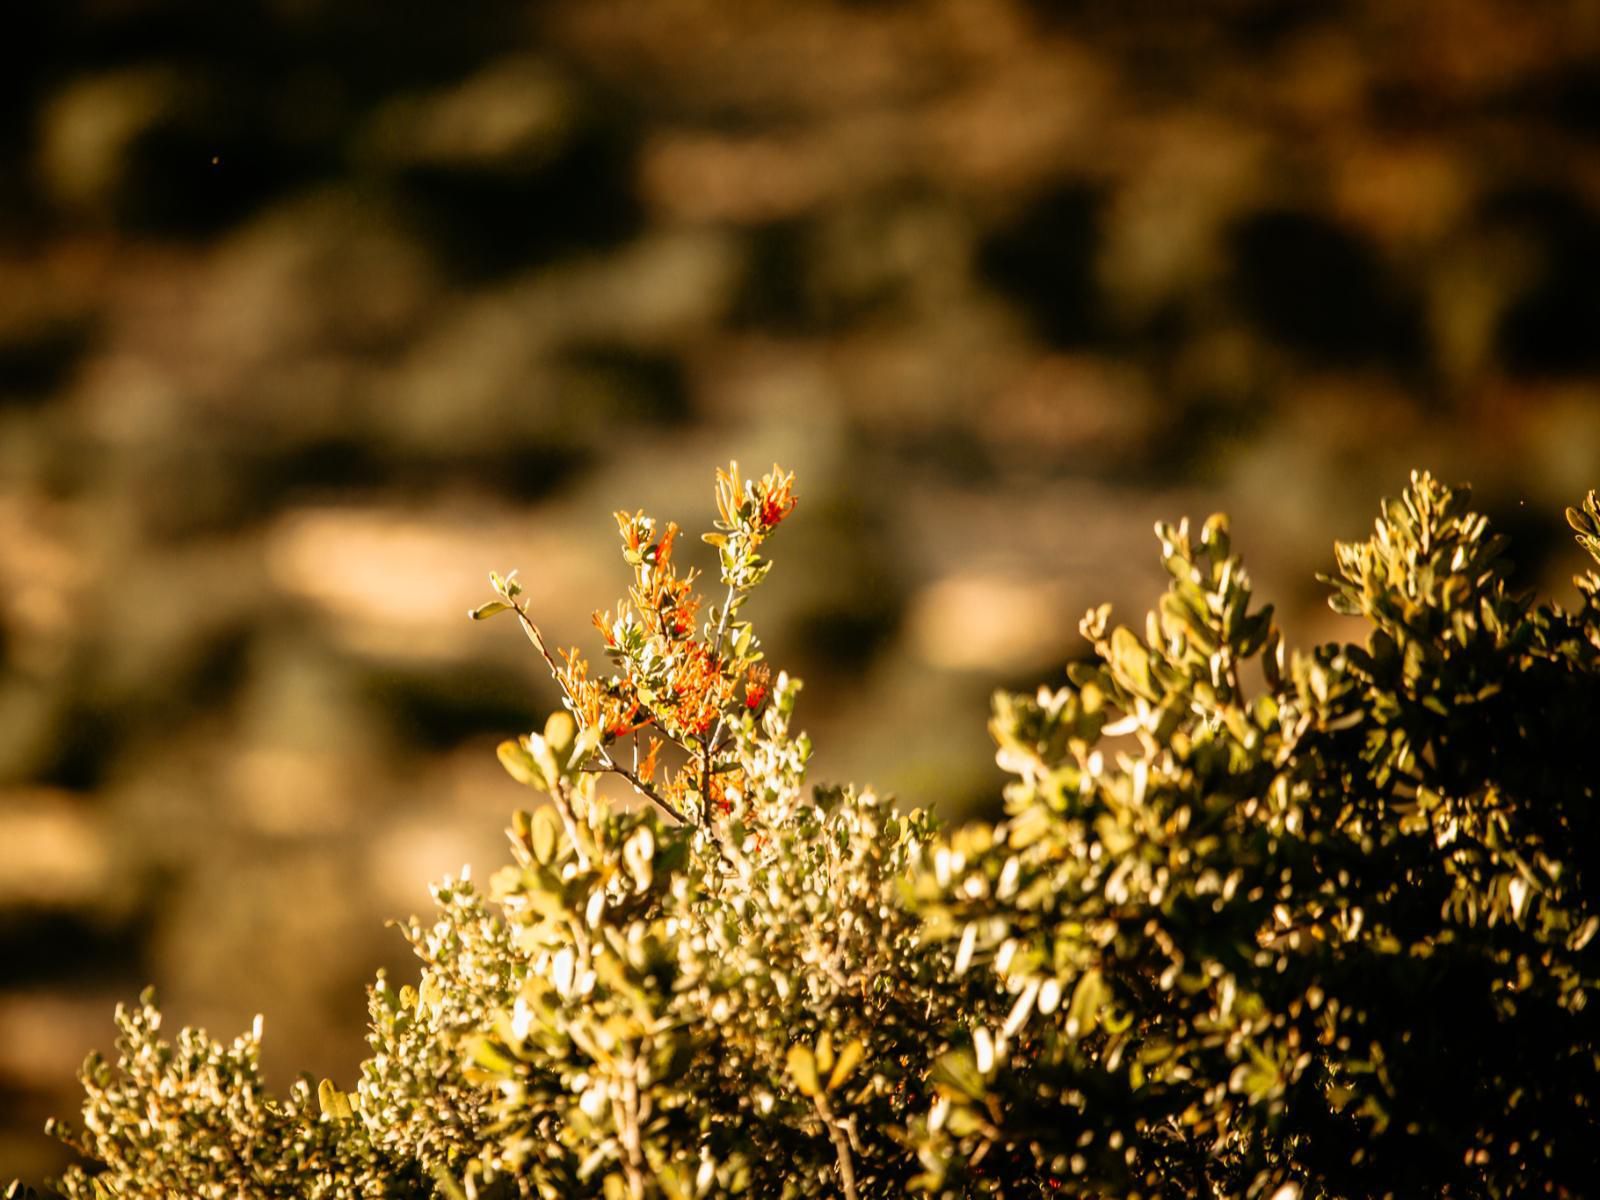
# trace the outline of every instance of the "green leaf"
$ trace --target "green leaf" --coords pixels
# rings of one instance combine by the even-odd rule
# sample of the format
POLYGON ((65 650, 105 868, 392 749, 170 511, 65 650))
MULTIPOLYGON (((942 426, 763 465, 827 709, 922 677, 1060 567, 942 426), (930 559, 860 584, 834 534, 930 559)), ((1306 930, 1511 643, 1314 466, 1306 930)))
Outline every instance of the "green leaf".
POLYGON ((1098 968, 1091 968, 1080 977, 1075 987, 1067 1015, 1066 1030, 1069 1036, 1085 1036, 1093 1031, 1101 1007, 1106 997, 1102 976, 1098 968))
POLYGON ((825 1074, 832 1070, 834 1063, 834 1052, 831 1032, 825 1030, 818 1039, 816 1046, 816 1058, 818 1071, 825 1074))
POLYGON ((468 611, 469 618, 476 621, 483 620, 508 610, 512 607, 509 603, 499 600, 492 600, 468 611))
POLYGON ((1202 528, 1200 539, 1201 544, 1212 548, 1218 557, 1226 557, 1230 551, 1229 520, 1225 513, 1216 513, 1207 518, 1202 528))
POLYGON ((547 719, 544 731, 544 740, 554 755, 559 757, 567 753, 573 743, 576 732, 576 723, 570 714, 563 710, 557 710, 552 712, 547 719))
POLYGON ((1051 813, 1041 804, 1034 803, 1014 816, 1008 822, 1007 843, 1013 848, 1022 849, 1040 840, 1051 831, 1053 820, 1051 813))
POLYGON ((787 1071, 796 1087, 804 1096, 813 1097, 819 1094, 820 1087, 815 1056, 810 1048, 797 1042, 790 1047, 787 1056, 787 1071))
POLYGON ((528 734, 524 744, 527 751, 537 766, 539 773, 547 788, 553 788, 560 779, 562 774, 561 765, 546 738, 539 733, 528 734))
POLYGON ((460 1187, 448 1173, 444 1165, 436 1165, 433 1171, 433 1177, 436 1187, 447 1200, 466 1200, 466 1196, 460 1187))
POLYGON ((530 832, 531 849, 539 862, 547 865, 554 860, 561 833, 561 820, 551 807, 545 806, 538 809, 532 814, 530 832))
POLYGON ((515 1063, 511 1058, 502 1052, 487 1038, 479 1037, 473 1041, 470 1054, 472 1061, 480 1067, 497 1075, 509 1075, 515 1070, 515 1063))
POLYGON ((846 1083, 865 1055, 865 1046, 861 1039, 854 1039, 840 1051, 827 1083, 827 1091, 831 1092, 846 1083))
POLYGON ((602 739, 602 733, 597 727, 587 726, 579 731, 576 742, 568 760, 575 766, 580 764, 600 747, 602 739))
POLYGON ((1149 652, 1133 631, 1124 626, 1120 626, 1113 632, 1110 642, 1109 664, 1120 682, 1136 694, 1151 700, 1158 698, 1150 675, 1149 652))
POLYGON ((320 1110, 324 1116, 341 1123, 353 1120, 354 1114, 346 1094, 339 1090, 331 1079, 324 1078, 318 1086, 318 1097, 320 1110))
POLYGON ((636 891, 641 892, 648 890, 653 880, 656 843, 652 830, 646 825, 642 825, 628 838, 623 847, 624 862, 634 882, 636 891))
POLYGON ((503 577, 496 572, 490 572, 489 579, 493 590, 498 594, 509 599, 521 595, 522 587, 516 578, 517 572, 513 570, 503 577))
POLYGON ((986 1088, 971 1051, 966 1049, 955 1049, 940 1055, 929 1074, 931 1082, 947 1091, 952 1090, 970 1099, 982 1099, 986 1094, 986 1088))
POLYGON ((531 787, 547 790, 550 785, 532 755, 524 745, 514 740, 506 740, 497 747, 497 754, 504 769, 518 782, 531 787))

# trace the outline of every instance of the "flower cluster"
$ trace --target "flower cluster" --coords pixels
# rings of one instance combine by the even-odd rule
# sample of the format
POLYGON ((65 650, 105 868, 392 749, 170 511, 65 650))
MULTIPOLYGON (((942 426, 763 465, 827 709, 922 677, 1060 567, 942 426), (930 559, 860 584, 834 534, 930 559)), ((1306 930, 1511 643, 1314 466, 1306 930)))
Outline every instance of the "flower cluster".
MULTIPOLYGON (((718 548, 724 595, 697 627, 696 620, 707 602, 695 591, 696 570, 680 571, 674 556, 680 528, 672 522, 661 525, 642 512, 616 512, 624 559, 634 574, 626 601, 592 616, 613 671, 607 678, 592 677, 589 662, 576 649, 563 652, 552 670, 579 729, 580 743, 597 749, 596 771, 619 774, 638 792, 678 820, 725 817, 740 793, 733 724, 761 715, 772 691, 771 677, 751 625, 734 617, 770 567, 757 550, 796 506, 792 473, 776 468, 758 480, 744 480, 735 464, 717 474, 718 522, 705 540, 718 548), (662 761, 668 748, 675 767, 662 761)), ((514 610, 543 652, 543 636, 521 599, 520 586, 495 576, 498 599, 485 608, 514 610)))

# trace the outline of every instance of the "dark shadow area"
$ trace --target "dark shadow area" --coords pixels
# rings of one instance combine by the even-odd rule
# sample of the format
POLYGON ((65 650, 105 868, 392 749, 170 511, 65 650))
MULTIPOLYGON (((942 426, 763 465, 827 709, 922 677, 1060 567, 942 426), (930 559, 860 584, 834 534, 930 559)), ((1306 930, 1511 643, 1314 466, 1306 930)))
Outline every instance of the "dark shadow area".
POLYGON ((597 417, 603 422, 621 422, 671 428, 685 424, 692 416, 691 396, 681 361, 671 355, 613 343, 570 344, 558 356, 559 369, 567 381, 563 391, 569 405, 586 413, 585 428, 597 417))
POLYGON ((68 983, 85 984, 116 982, 138 977, 145 972, 144 947, 152 926, 152 916, 147 912, 109 920, 77 912, 47 908, 9 907, 0 910, 0 961, 5 961, 7 985, 31 986, 68 983))
POLYGON ((91 794, 103 785, 112 766, 133 732, 129 725, 128 714, 110 708, 80 706, 72 709, 58 723, 58 730, 49 753, 31 774, 34 782, 44 786, 61 788, 71 792, 91 794))
POLYGON ((52 393, 66 384, 72 371, 93 346, 96 332, 92 322, 67 319, 45 321, 40 327, 22 330, 9 337, 0 332, 0 407, 11 405, 31 406, 48 400, 52 393))
POLYGON ((431 245, 459 278, 476 282, 491 280, 526 266, 585 251, 593 251, 624 240, 640 228, 641 214, 632 191, 633 146, 623 130, 601 126, 583 132, 548 162, 501 168, 413 168, 398 178, 399 196, 431 245))
POLYGON ((1255 50, 1268 49, 1294 33, 1337 16, 1345 6, 1340 0, 1315 8, 1273 0, 1222 0, 1197 8, 1173 3, 1169 0, 1028 0, 1026 7, 1046 27, 1085 31, 1129 45, 1148 46, 1156 39, 1166 38, 1174 44, 1186 36, 1193 47, 1197 34, 1212 37, 1231 45, 1255 50))
POLYGON ((805 221, 778 221, 757 226, 749 233, 747 266, 732 304, 731 320, 736 327, 794 334, 826 332, 828 325, 827 313, 817 300, 815 284, 812 275, 811 245, 815 232, 805 221))
POLYGON ((1510 548, 1504 560, 1510 569, 1508 581, 1513 590, 1520 592, 1536 591, 1548 582, 1545 565, 1564 559, 1572 564, 1572 573, 1577 573, 1585 564, 1585 556, 1572 545, 1569 532, 1564 522, 1557 524, 1535 505, 1503 495, 1490 496, 1474 494, 1475 505, 1489 517, 1492 531, 1510 538, 1510 548))
POLYGON ((842 603, 838 605, 809 609, 795 617, 792 634, 824 668, 831 671, 852 670, 861 662, 870 660, 898 628, 900 611, 888 603, 866 612, 857 604, 842 603))
POLYGON ((1420 322, 1413 303, 1398 296, 1373 248, 1350 231, 1316 214, 1269 210, 1236 223, 1228 238, 1234 263, 1233 290, 1242 308, 1271 338, 1296 351, 1327 362, 1357 364, 1383 360, 1398 365, 1415 363, 1421 354, 1420 322))
POLYGON ((1584 60, 1529 81, 1496 99, 1493 108, 1497 115, 1514 120, 1547 120, 1567 134, 1592 143, 1600 139, 1600 65, 1584 60))
POLYGON ((586 449, 540 444, 535 441, 511 443, 501 453, 457 456, 440 460, 419 460, 419 471, 425 471, 430 479, 459 478, 469 481, 475 486, 519 502, 530 502, 545 498, 559 490, 593 464, 594 453, 586 449))
POLYGON ((1015 222, 990 234, 980 247, 979 269, 987 282, 1020 305, 1043 340, 1056 347, 1072 347, 1090 342, 1102 329, 1095 274, 1100 198, 1097 189, 1085 184, 1069 184, 1049 191, 1029 204, 1015 222))
POLYGON ((482 667, 467 677, 452 668, 429 669, 395 665, 370 671, 360 685, 372 708, 401 739, 414 748, 444 750, 490 731, 521 731, 537 728, 558 698, 553 685, 531 688, 525 672, 504 668, 482 667))
POLYGON ((1532 282, 1506 310, 1498 330, 1499 347, 1510 369, 1525 374, 1569 374, 1591 370, 1600 365, 1600 258, 1600 220, 1592 208, 1572 193, 1553 189, 1516 190, 1493 198, 1486 206, 1485 218, 1492 227, 1513 230, 1536 248, 1537 261, 1532 282))

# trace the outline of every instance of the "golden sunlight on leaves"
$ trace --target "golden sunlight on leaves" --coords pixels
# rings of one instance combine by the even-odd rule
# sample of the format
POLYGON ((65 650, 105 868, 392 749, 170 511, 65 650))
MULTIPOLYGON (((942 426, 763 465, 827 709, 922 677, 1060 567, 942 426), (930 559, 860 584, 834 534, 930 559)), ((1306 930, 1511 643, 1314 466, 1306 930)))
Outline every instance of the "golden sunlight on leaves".
MULTIPOLYGON (((512 1178, 517 1196, 578 1194, 603 1166, 614 1200, 808 1190, 869 1200, 917 1189, 945 1199, 1011 1189, 1083 1198, 1140 1193, 1159 1178, 1188 1195, 1370 1195, 1398 1180, 1458 1181, 1462 1194, 1505 1190, 1537 1169, 1585 1181, 1595 1124, 1580 1098, 1593 1081, 1583 955, 1599 926, 1585 875, 1592 820, 1583 792, 1600 669, 1600 574, 1580 575, 1574 611, 1511 590, 1502 538, 1459 490, 1418 471, 1363 541, 1337 544, 1329 605, 1370 628, 1366 641, 1287 652, 1271 606, 1259 604, 1225 516, 1155 525, 1167 587, 1140 631, 1098 606, 1081 627, 1090 644, 1057 685, 994 693, 990 726, 1007 818, 946 828, 870 788, 810 783, 811 739, 790 727, 799 681, 768 669, 752 624, 735 616, 771 566, 756 550, 792 506, 791 477, 776 468, 759 482, 719 472, 716 546, 724 597, 708 603, 702 637, 675 629, 690 581, 672 564, 676 529, 636 513, 618 518, 633 603, 602 619, 605 662, 551 653, 518 577, 491 574, 496 601, 473 611, 520 627, 560 686, 566 709, 498 750, 511 778, 549 801, 511 817, 509 863, 479 893, 467 868, 434 886, 435 913, 402 926, 424 970, 397 993, 382 975, 369 993, 373 1052, 353 1089, 299 1082, 282 1102, 260 1104, 259 1021, 230 1047, 190 1028, 164 1042, 153 996, 118 1011, 118 1065, 89 1060, 83 1130, 63 1137, 110 1178, 200 1183, 266 1171, 345 1200, 432 1178, 466 1193, 512 1178), (1361 1153, 1324 1156, 1310 1135, 1337 1122, 1361 1153), (596 787, 602 775, 626 781, 637 801, 613 805, 596 787), (212 1149, 242 1129, 251 1162, 212 1149), (1376 1012, 1371 997, 1403 992, 1415 1002, 1376 1012), (1394 1113, 1408 1113, 1406 1140, 1389 1143, 1394 1113)), ((1044 647, 1018 635, 1059 624, 1065 589, 969 570, 933 584, 908 632, 932 665, 1009 670, 1044 647)), ((413 811, 387 815, 368 841, 369 889, 387 892, 472 841, 444 816, 413 811)), ((343 864, 310 841, 291 847, 296 889, 351 918, 343 864)), ((309 905, 256 938, 254 962, 293 954, 309 905)), ((1566 512, 1582 549, 1600 559, 1600 495, 1566 512)), ((99 1195, 102 1180, 76 1167, 62 1181, 71 1200, 99 1195)), ((207 861, 232 878, 261 864, 207 861)))

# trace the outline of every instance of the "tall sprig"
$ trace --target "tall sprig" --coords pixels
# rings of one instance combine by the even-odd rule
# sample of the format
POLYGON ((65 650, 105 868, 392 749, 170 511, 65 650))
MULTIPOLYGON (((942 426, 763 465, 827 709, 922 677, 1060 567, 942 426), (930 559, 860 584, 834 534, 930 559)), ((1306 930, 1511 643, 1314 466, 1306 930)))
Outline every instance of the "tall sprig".
POLYGON ((516 778, 549 794, 575 842, 585 774, 616 774, 676 822, 694 824, 716 837, 715 821, 730 809, 729 788, 738 784, 739 763, 728 754, 730 717, 762 711, 772 693, 760 644, 749 623, 735 616, 772 567, 759 548, 795 507, 794 476, 776 466, 761 479, 743 479, 735 462, 716 475, 718 518, 704 540, 717 548, 724 597, 709 608, 694 588, 698 572, 680 570, 673 556, 680 528, 640 513, 616 512, 624 559, 634 573, 628 595, 611 611, 597 611, 593 617, 613 673, 599 676, 577 649, 552 654, 514 573, 490 578, 497 598, 471 612, 475 620, 512 610, 555 678, 575 727, 556 726, 501 747, 501 759, 516 778), (675 748, 676 769, 662 762, 665 747, 675 748), (706 613, 696 632, 696 616, 706 613))

